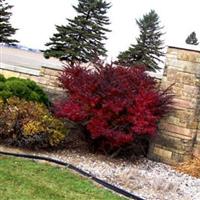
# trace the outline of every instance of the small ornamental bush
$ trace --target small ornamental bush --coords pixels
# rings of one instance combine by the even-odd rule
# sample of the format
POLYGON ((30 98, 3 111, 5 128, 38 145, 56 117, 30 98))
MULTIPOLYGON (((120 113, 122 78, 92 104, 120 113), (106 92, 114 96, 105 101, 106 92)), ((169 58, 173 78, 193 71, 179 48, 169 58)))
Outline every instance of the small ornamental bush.
POLYGON ((6 79, 5 78, 1 73, 0 75, 0 82, 5 82, 6 79))
POLYGON ((44 148, 58 146, 62 142, 63 142, 66 136, 68 131, 65 126, 63 122, 53 117, 46 107, 42 104, 35 102, 28 101, 14 97, 13 97, 6 100, 6 102, 0 98, 0 143, 23 147, 34 148, 44 148))
POLYGON ((35 82, 28 79, 22 79, 14 77, 13 77, 6 79, 1 75, 0 78, 0 97, 4 99, 5 100, 9 98, 14 96, 30 101, 34 101, 44 103, 45 105, 49 105, 49 101, 47 96, 44 92, 35 82))
POLYGON ((163 91, 158 88, 158 85, 154 79, 147 75, 142 67, 136 67, 127 68, 122 66, 104 65, 99 64, 92 69, 92 70, 85 67, 77 66, 73 67, 67 66, 60 77, 60 81, 63 87, 69 95, 69 98, 64 101, 55 103, 55 112, 57 116, 63 118, 79 123, 85 128, 87 136, 98 144, 105 148, 105 150, 118 148, 131 143, 137 136, 145 136, 149 137, 154 136, 157 132, 159 120, 170 110, 171 96, 167 90, 163 91))

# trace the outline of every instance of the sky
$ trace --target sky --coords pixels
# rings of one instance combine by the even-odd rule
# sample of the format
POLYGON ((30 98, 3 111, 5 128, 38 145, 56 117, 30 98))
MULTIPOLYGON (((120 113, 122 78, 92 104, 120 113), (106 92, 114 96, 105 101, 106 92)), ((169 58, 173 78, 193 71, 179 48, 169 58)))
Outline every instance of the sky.
MULTIPOLYGON (((135 39, 139 33, 135 20, 140 18, 152 9, 156 11, 160 18, 161 23, 164 27, 163 31, 165 34, 163 38, 165 41, 165 45, 173 45, 180 46, 184 44, 187 36, 193 31, 195 31, 200 41, 200 16, 198 0, 120 0, 106 0, 113 6, 109 9, 108 14, 111 24, 107 27, 113 31, 107 34, 108 39, 105 46, 108 51, 108 57, 112 60, 122 51, 126 50, 129 46, 135 42, 135 39)), ((55 25, 66 25, 67 22, 66 18, 72 18, 77 14, 72 7, 72 5, 77 5, 78 0, 6 0, 9 4, 14 6, 11 10, 13 14, 10 21, 14 27, 19 29, 16 33, 14 37, 21 42, 19 43, 30 48, 45 49, 45 43, 47 43, 52 35, 56 32, 55 25)))

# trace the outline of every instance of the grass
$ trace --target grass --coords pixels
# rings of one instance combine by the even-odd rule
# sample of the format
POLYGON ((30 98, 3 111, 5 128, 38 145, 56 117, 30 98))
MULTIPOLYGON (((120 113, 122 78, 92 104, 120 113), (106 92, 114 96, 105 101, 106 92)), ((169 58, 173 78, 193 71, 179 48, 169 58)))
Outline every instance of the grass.
POLYGON ((91 181, 71 172, 69 170, 48 165, 28 160, 23 159, 0 156, 0 199, 3 200, 121 200, 125 199, 101 187, 96 185, 91 181))

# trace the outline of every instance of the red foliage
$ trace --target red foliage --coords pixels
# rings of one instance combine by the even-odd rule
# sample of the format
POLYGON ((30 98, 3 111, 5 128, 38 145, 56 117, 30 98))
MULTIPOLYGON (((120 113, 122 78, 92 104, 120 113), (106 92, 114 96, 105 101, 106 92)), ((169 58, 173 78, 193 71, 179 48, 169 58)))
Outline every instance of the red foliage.
POLYGON ((113 148, 118 147, 133 141, 136 135, 144 135, 151 136, 156 134, 158 121, 170 110, 171 96, 167 90, 163 91, 159 89, 154 79, 147 75, 142 67, 136 67, 128 68, 120 66, 106 65, 98 65, 93 70, 80 66, 70 67, 66 67, 60 77, 60 81, 63 87, 69 95, 68 99, 62 102, 58 102, 55 106, 55 112, 58 117, 66 118, 75 122, 82 123, 86 128, 90 134, 90 137, 94 140, 100 140, 108 144, 113 148))

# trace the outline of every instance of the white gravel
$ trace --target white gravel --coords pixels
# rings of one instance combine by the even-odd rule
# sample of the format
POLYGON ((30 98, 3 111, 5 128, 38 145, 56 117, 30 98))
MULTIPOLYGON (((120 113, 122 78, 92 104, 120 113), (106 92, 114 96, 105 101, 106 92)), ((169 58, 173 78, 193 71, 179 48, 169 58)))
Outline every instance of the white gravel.
POLYGON ((83 154, 75 152, 66 152, 55 154, 54 158, 65 161, 74 165, 92 174, 97 177, 107 181, 139 196, 149 200, 200 200, 200 179, 198 179, 182 173, 179 173, 174 170, 168 165, 156 162, 143 158, 137 163, 132 163, 128 161, 120 160, 115 160, 107 159, 103 160, 102 156, 95 156, 91 154, 81 155, 83 154))
POLYGON ((86 153, 65 150, 52 153, 42 153, 38 154, 48 156, 55 159, 65 161, 78 167, 92 174, 97 177, 107 181, 141 197, 148 200, 200 200, 200 179, 198 179, 182 173, 179 173, 174 170, 168 165, 156 162, 143 158, 136 162, 131 162, 123 160, 112 159, 108 159, 103 156, 86 153))

